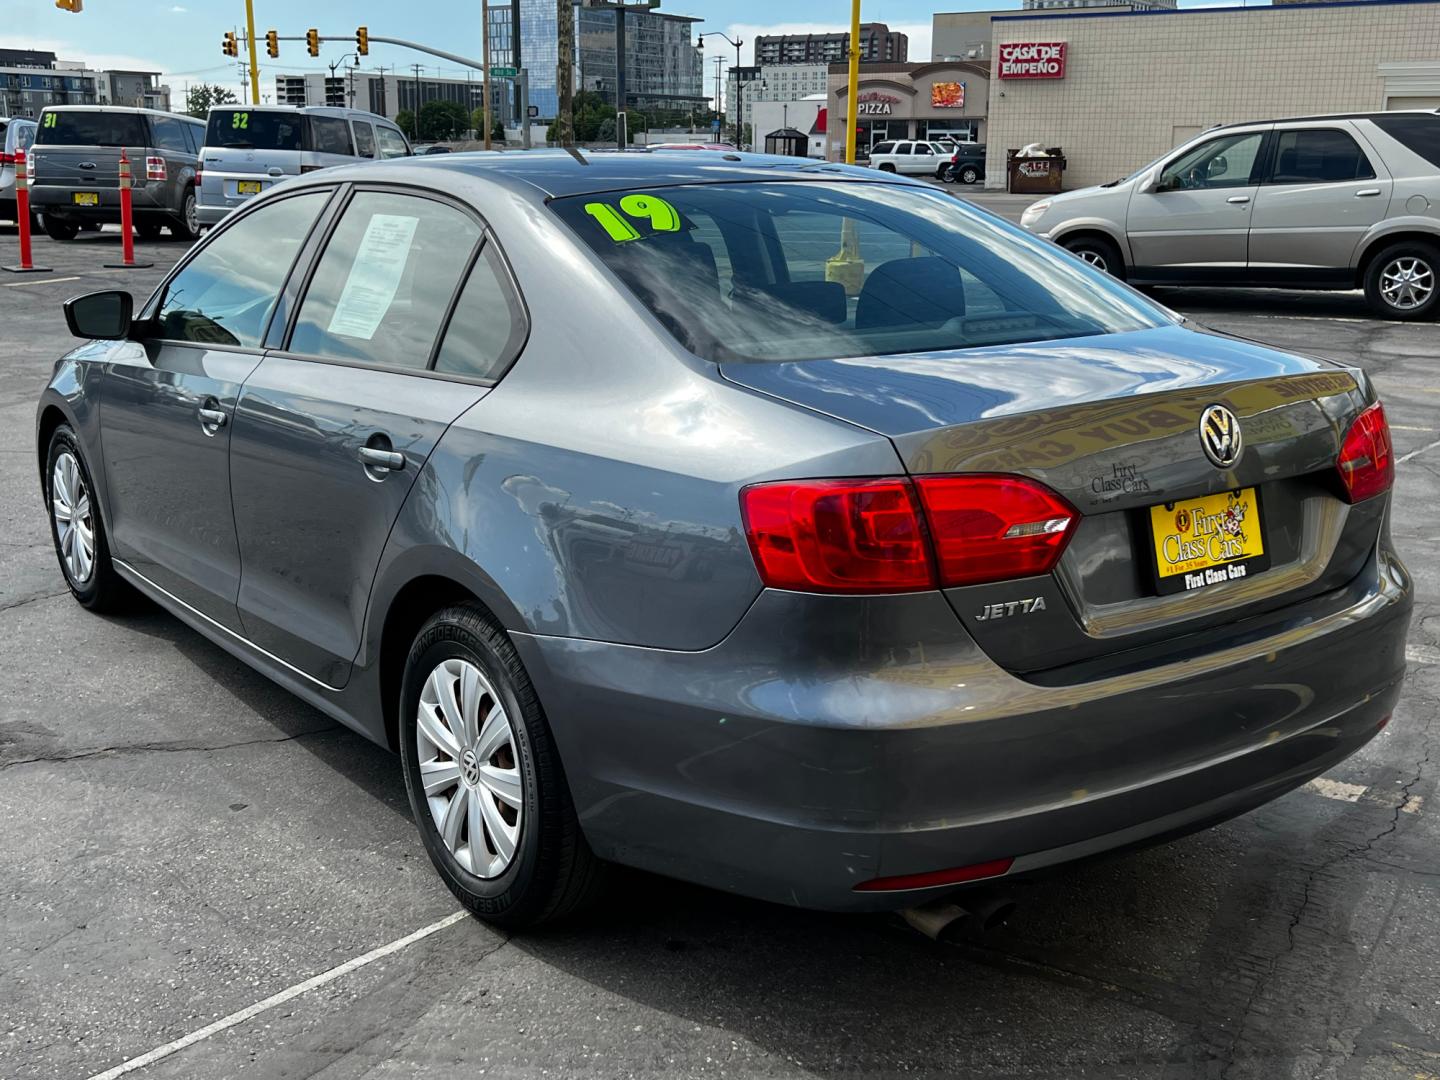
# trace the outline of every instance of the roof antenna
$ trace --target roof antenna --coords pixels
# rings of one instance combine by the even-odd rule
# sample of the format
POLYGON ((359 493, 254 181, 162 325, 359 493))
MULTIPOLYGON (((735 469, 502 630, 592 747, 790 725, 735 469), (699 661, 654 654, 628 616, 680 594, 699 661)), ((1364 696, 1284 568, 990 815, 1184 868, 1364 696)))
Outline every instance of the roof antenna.
POLYGON ((579 164, 588 166, 590 164, 586 158, 574 147, 568 146, 564 148, 569 155, 579 164))

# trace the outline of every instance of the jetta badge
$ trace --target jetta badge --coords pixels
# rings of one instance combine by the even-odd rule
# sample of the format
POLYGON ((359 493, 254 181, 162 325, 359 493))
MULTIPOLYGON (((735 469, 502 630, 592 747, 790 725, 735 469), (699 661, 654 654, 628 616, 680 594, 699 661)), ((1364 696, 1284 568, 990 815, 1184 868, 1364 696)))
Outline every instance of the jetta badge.
POLYGON ((1238 461, 1243 449, 1243 441, 1238 418, 1224 405, 1214 404, 1205 409, 1200 418, 1199 429, 1200 442, 1207 457, 1218 468, 1230 468, 1238 461))

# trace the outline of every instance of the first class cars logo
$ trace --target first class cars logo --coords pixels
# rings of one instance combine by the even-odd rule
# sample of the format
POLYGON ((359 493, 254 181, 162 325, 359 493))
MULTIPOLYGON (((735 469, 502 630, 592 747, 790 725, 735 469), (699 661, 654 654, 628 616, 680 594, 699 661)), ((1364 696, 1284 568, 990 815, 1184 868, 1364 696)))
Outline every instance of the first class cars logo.
POLYGON ((1022 79, 1063 78, 1065 73, 1066 42, 1012 42, 1000 44, 998 48, 997 73, 1000 79, 1022 79))

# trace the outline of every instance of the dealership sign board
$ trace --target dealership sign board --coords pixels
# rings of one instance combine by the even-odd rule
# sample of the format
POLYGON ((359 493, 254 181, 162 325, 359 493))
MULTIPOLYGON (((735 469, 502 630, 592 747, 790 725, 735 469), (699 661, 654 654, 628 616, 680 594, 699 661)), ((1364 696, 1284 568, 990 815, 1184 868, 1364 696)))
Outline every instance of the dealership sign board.
POLYGON ((1065 77, 1066 42, 1039 43, 1033 42, 1001 43, 998 47, 998 77, 1002 79, 1056 79, 1065 77))

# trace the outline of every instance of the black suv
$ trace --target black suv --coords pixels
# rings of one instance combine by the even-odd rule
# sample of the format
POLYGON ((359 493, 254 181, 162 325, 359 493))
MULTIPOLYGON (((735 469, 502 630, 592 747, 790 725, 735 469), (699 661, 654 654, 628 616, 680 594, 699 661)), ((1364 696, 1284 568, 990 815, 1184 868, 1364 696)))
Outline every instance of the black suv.
POLYGON ((71 240, 82 226, 120 222, 119 161, 123 147, 129 159, 132 178, 132 205, 135 228, 141 237, 154 238, 167 226, 175 239, 194 240, 199 234, 195 186, 205 131, 204 123, 188 116, 146 109, 108 106, 61 106, 47 108, 41 113, 33 151, 35 174, 31 181, 31 201, 48 236, 58 240, 71 240))
POLYGON ((958 143, 949 163, 943 170, 941 177, 947 183, 960 182, 969 185, 983 181, 985 175, 986 157, 986 145, 976 143, 958 143))

